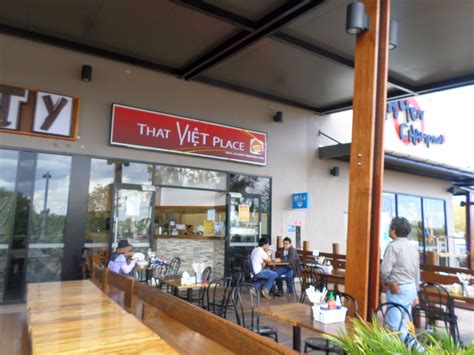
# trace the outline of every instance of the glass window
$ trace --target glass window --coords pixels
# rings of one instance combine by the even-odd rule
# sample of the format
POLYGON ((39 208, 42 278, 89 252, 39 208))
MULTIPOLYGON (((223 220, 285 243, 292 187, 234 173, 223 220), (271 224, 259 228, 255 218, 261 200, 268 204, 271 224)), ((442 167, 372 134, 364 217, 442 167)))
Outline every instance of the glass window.
POLYGON ((85 243, 101 243, 103 247, 108 241, 108 236, 110 229, 111 209, 112 187, 114 180, 115 165, 107 163, 107 160, 95 159, 91 159, 91 167, 89 187, 88 211, 85 243))
POLYGON ((11 240, 10 236, 11 236, 14 218, 15 196, 15 189, 18 160, 18 152, 11 150, 4 150, 0 149, 0 225, 0 303, 3 303, 5 280, 6 280, 9 245, 11 240))
POLYGON ((155 233, 160 234, 193 236, 197 235, 208 236, 225 236, 226 194, 222 192, 195 190, 163 187, 157 190, 156 196, 155 219, 155 233))
POLYGON ((149 164, 134 163, 130 162, 131 163, 117 163, 120 168, 121 166, 122 172, 122 183, 138 184, 143 185, 152 185, 153 165, 149 164))
POLYGON ((157 165, 155 168, 155 183, 159 185, 176 186, 199 188, 214 190, 226 190, 227 178, 227 174, 223 172, 212 171, 208 170, 166 166, 157 165))
POLYGON ((455 219, 454 229, 454 233, 448 238, 449 242, 449 249, 451 252, 452 256, 450 259, 450 265, 453 267, 468 267, 467 258, 468 257, 466 241, 466 206, 461 206, 461 202, 466 203, 466 195, 462 195, 458 196, 453 196, 452 203, 453 203, 455 219))
POLYGON ((395 194, 391 193, 383 193, 382 198, 382 206, 380 226, 381 227, 380 234, 381 236, 380 243, 381 256, 383 256, 386 248, 391 240, 389 236, 389 229, 391 220, 396 216, 395 201, 395 194))
POLYGON ((269 237, 270 225, 270 221, 271 191, 271 179, 266 177, 252 176, 232 173, 230 176, 230 192, 236 192, 244 194, 256 194, 261 196, 260 206, 262 227, 261 235, 269 237))
POLYGON ((423 235, 422 231, 423 226, 422 221, 422 213, 421 198, 416 196, 397 194, 398 213, 398 217, 406 217, 411 224, 412 228, 410 235, 409 233, 408 239, 417 245, 421 254, 423 251, 423 244, 422 239, 423 235))
POLYGON ((439 253, 447 253, 448 251, 446 236, 445 213, 445 208, 444 201, 437 199, 423 198, 424 224, 425 250, 426 252, 431 251, 439 253))
POLYGON ((71 163, 71 157, 51 154, 38 154, 36 167, 33 200, 33 209, 31 215, 31 231, 28 255, 27 282, 43 282, 60 280, 61 276, 64 242, 68 204, 71 163))

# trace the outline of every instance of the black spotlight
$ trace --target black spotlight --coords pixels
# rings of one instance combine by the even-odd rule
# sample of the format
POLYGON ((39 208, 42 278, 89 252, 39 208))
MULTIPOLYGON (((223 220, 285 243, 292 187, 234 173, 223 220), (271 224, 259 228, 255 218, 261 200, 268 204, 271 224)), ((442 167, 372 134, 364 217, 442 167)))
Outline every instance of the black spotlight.
POLYGON ((337 167, 332 167, 330 171, 330 175, 333 176, 337 177, 340 176, 340 168, 336 166, 337 167))
POLYGON ((389 50, 393 50, 397 48, 398 42, 398 22, 393 20, 391 21, 390 22, 389 41, 389 50))
POLYGON ((81 80, 85 82, 91 82, 92 78, 92 67, 89 65, 83 65, 82 68, 81 76, 81 80))
POLYGON ((365 11, 365 7, 364 3, 360 2, 354 2, 347 5, 346 22, 346 33, 356 35, 367 30, 369 27, 369 18, 365 11))
POLYGON ((283 112, 281 111, 277 111, 274 116, 274 121, 279 123, 283 123, 283 112))

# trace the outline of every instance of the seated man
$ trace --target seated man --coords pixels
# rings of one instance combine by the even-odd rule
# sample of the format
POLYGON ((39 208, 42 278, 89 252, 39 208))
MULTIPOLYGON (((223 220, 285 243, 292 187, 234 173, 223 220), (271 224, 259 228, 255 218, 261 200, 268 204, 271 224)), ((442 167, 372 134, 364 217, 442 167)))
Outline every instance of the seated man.
POLYGON ((120 240, 114 254, 112 254, 111 258, 108 264, 108 268, 113 271, 120 274, 128 276, 135 266, 136 264, 135 260, 131 259, 133 255, 133 246, 128 243, 128 240, 120 240))
MULTIPOLYGON (((262 290, 263 296, 268 299, 270 298, 269 292, 273 286, 273 284, 278 275, 276 272, 264 268, 267 261, 270 261, 270 258, 267 252, 269 249, 269 240, 265 237, 261 237, 258 242, 258 247, 254 248, 251 254, 251 262, 254 275, 254 278, 258 280, 265 280, 265 284, 262 290)), ((260 289, 260 283, 257 282, 255 286, 257 290, 260 289)))
MULTIPOLYGON (((289 265, 287 266, 280 267, 276 270, 279 276, 286 275, 286 279, 288 291, 288 295, 294 295, 294 281, 295 271, 299 264, 300 260, 296 249, 292 245, 292 240, 288 237, 283 238, 283 251, 279 253, 279 258, 285 261, 289 261, 289 265)), ((278 290, 280 294, 283 294, 283 283, 280 278, 277 281, 278 290)))

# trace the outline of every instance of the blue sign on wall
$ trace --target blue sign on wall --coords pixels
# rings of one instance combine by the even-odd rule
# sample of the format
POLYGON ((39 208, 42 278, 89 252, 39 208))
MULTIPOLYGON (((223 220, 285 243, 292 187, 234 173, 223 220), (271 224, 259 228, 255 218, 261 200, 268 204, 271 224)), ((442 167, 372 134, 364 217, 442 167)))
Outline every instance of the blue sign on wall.
POLYGON ((296 193, 292 194, 292 209, 304 209, 308 208, 308 193, 306 192, 302 193, 296 193))

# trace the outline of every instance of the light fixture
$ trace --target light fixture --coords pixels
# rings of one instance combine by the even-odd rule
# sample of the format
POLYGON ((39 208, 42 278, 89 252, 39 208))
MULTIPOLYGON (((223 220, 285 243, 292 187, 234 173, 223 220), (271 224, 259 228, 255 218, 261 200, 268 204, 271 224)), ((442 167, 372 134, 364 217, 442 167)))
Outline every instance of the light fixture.
POLYGON ((346 21, 346 33, 356 35, 367 30, 369 27, 369 21, 370 23, 369 17, 365 12, 365 7, 364 3, 360 2, 352 2, 347 6, 346 21))
POLYGON ((283 123, 283 112, 281 111, 277 111, 274 116, 274 122, 283 123))
POLYGON ((83 65, 82 68, 81 76, 81 80, 85 82, 91 82, 92 78, 92 67, 89 65, 83 65))
POLYGON ((389 50, 393 50, 397 48, 398 42, 398 22, 394 20, 393 20, 391 21, 390 22, 389 41, 389 50))
POLYGON ((330 175, 336 177, 340 176, 340 168, 336 166, 334 167, 332 167, 330 171, 330 175))

